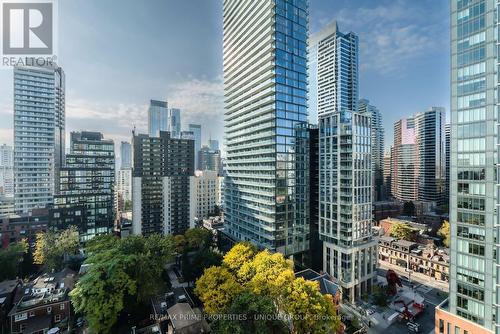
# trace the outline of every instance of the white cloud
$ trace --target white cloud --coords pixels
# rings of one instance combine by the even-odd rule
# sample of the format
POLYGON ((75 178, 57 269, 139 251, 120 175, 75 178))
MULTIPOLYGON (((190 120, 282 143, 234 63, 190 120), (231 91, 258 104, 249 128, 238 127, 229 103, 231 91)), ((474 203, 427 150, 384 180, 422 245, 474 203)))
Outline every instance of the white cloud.
POLYGON ((222 77, 212 81, 195 79, 172 86, 167 93, 169 105, 181 109, 182 116, 182 121, 185 128, 190 123, 202 124, 203 141, 206 141, 210 135, 215 139, 222 140, 224 107, 223 100, 223 86, 222 77))
POLYGON ((412 66, 411 61, 447 46, 442 42, 448 40, 442 36, 448 32, 445 28, 446 22, 428 10, 424 11, 425 4, 421 4, 408 0, 393 0, 389 1, 377 2, 374 7, 361 7, 345 8, 341 10, 333 17, 323 17, 320 22, 325 22, 337 19, 342 32, 353 31, 360 36, 360 66, 363 71, 372 70, 384 75, 400 75, 402 66, 412 66))
MULTIPOLYGON (((135 126, 138 133, 147 133, 147 113, 149 97, 144 97, 144 104, 115 104, 94 102, 80 97, 76 98, 68 98, 66 107, 67 137, 71 131, 101 131, 105 137, 115 140, 115 145, 118 147, 120 141, 124 140, 131 141, 131 132, 135 126)), ((189 123, 202 124, 203 143, 211 136, 215 139, 222 140, 223 118, 223 88, 222 79, 219 78, 213 81, 207 80, 193 79, 170 86, 166 94, 169 106, 181 109, 181 120, 183 129, 187 129, 189 123)))

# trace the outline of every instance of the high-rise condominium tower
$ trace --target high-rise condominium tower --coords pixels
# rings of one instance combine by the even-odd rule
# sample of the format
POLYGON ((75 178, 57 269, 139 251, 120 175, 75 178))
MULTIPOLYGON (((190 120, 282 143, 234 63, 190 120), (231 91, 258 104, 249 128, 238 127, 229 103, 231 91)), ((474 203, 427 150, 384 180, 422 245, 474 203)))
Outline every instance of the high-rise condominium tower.
POLYGON ((5 196, 5 197, 14 198, 14 171, 13 173, 14 160, 13 147, 5 144, 0 146, 0 197, 5 196))
POLYGON ((54 209, 50 210, 49 219, 49 226, 51 230, 63 230, 71 226, 77 226, 82 241, 88 241, 96 235, 109 234, 112 230, 115 217, 114 204, 115 160, 114 142, 103 138, 100 132, 71 132, 71 144, 70 153, 66 155, 66 163, 60 173, 60 191, 54 200, 54 209))
POLYGON ((499 157, 498 122, 498 74, 499 56, 497 48, 498 40, 498 14, 500 10, 497 0, 451 0, 451 106, 450 209, 451 242, 449 299, 436 308, 436 333, 500 333, 500 307, 498 290, 500 277, 499 255, 498 176, 499 157))
POLYGON ((415 119, 412 117, 398 120, 394 124, 394 145, 392 149, 392 177, 391 181, 392 191, 392 195, 397 199, 401 201, 413 201, 417 200, 417 164, 418 166, 415 127, 415 119))
POLYGON ((130 169, 132 166, 132 150, 130 142, 122 141, 120 145, 120 169, 130 169))
POLYGON ((169 118, 168 103, 165 101, 151 100, 150 105, 148 111, 148 130, 149 136, 155 137, 159 137, 161 131, 169 131, 169 118))
POLYGON ((201 125, 197 124, 189 124, 188 129, 193 135, 194 141, 194 145, 195 169, 199 169, 200 168, 199 163, 199 152, 201 149, 201 125))
POLYGON ((181 133, 181 110, 176 108, 170 108, 169 111, 169 131, 171 132, 172 138, 179 138, 181 133))
POLYGON ((382 123, 382 115, 376 106, 371 105, 367 99, 360 99, 358 106, 359 112, 364 113, 371 117, 371 141, 372 163, 372 169, 373 201, 379 201, 383 199, 383 182, 384 184, 383 176, 384 142, 384 129, 382 123))
POLYGON ((172 138, 169 132, 160 131, 160 137, 153 137, 142 134, 134 134, 133 141, 133 151, 134 157, 133 162, 132 195, 133 233, 138 235, 161 234, 182 234, 189 228, 194 226, 194 206, 190 201, 190 179, 194 174, 194 140, 187 139, 172 138))
POLYGON ((445 122, 445 109, 441 107, 433 107, 426 111, 415 114, 416 138, 416 146, 418 158, 417 172, 418 192, 417 197, 419 201, 432 202, 439 204, 443 203, 445 186, 445 134, 444 130, 445 122))
POLYGON ((14 166, 15 188, 15 211, 25 212, 35 208, 41 208, 53 203, 53 197, 59 188, 59 170, 64 161, 65 145, 65 77, 62 68, 55 65, 48 67, 15 67, 14 72, 14 166))
POLYGON ((308 5, 306 0, 267 0, 263 1, 225 0, 223 4, 225 116, 225 129, 227 156, 227 174, 225 180, 225 218, 230 236, 238 240, 247 240, 259 246, 290 255, 305 251, 308 247, 307 130, 307 59, 308 5))
POLYGON ((431 202, 435 204, 442 204, 444 200, 445 180, 445 134, 444 130, 445 120, 445 110, 441 107, 431 107, 429 110, 417 113, 412 117, 396 121, 394 127, 393 186, 393 196, 400 201, 414 201, 431 202))
POLYGON ((323 270, 337 278, 342 290, 342 294, 345 299, 353 301, 365 293, 370 292, 376 276, 377 254, 377 242, 372 233, 372 175, 371 152, 371 116, 365 112, 358 112, 358 38, 353 32, 345 34, 340 32, 335 22, 312 38, 313 42, 310 47, 316 49, 319 133, 319 235, 323 243, 323 270))

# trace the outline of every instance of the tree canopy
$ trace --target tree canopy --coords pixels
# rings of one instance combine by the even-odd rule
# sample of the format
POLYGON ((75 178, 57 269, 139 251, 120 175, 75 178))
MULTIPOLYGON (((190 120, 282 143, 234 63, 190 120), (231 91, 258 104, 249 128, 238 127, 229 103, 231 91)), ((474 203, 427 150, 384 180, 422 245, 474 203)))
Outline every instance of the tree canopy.
MULTIPOLYGON (((203 275, 196 282, 195 292, 204 304, 206 312, 210 314, 229 313, 236 307, 240 307, 243 303, 249 303, 248 296, 254 295, 265 298, 259 301, 262 307, 266 305, 266 300, 271 300, 274 307, 273 314, 287 315, 291 322, 286 322, 294 333, 335 333, 341 324, 336 312, 331 295, 322 295, 317 282, 307 281, 302 278, 295 278, 293 270, 293 263, 289 260, 285 259, 281 253, 272 253, 266 250, 259 252, 251 245, 247 243, 241 243, 236 245, 225 255, 221 266, 214 266, 206 269, 203 275)), ((217 325, 232 326, 239 326, 237 330, 233 328, 235 333, 245 333, 248 328, 254 329, 256 325, 265 328, 270 325, 278 325, 274 323, 255 324, 244 322, 236 322, 231 325, 226 323, 217 325)), ((252 318, 252 309, 247 307, 246 316, 252 318)))
POLYGON ((125 309, 132 309, 139 305, 147 303, 150 297, 156 294, 162 286, 162 274, 164 265, 172 259, 174 250, 173 238, 154 235, 146 237, 138 236, 131 236, 121 239, 111 236, 97 236, 89 242, 87 249, 88 256, 85 262, 90 267, 87 273, 80 279, 75 288, 70 294, 75 310, 82 313, 88 321, 90 329, 94 332, 109 333, 115 324, 120 313, 125 309))
POLYGON ((79 249, 79 236, 77 228, 71 225, 69 228, 60 232, 41 232, 36 235, 35 250, 33 255, 34 263, 45 266, 47 270, 58 270, 62 268, 64 261, 68 259, 69 256, 77 254, 79 249))
POLYGON ((11 279, 15 279, 19 274, 19 266, 23 260, 24 254, 26 254, 28 250, 28 245, 25 239, 18 242, 10 244, 6 249, 0 249, 0 281, 11 279))
POLYGON ((418 230, 403 222, 397 222, 393 224, 392 225, 390 229, 390 236, 391 236, 395 238, 410 241, 415 241, 418 230))
POLYGON ((445 220, 444 219, 443 223, 438 231, 438 235, 442 237, 443 239, 443 243, 446 247, 450 247, 450 226, 449 221, 445 220))

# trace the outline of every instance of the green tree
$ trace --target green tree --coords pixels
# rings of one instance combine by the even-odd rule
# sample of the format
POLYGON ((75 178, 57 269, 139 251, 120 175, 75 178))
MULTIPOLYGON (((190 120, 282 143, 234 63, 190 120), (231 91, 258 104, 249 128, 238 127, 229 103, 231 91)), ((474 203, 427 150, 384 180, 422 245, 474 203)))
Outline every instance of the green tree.
POLYGON ((193 228, 187 230, 184 235, 188 246, 190 250, 196 250, 212 246, 213 236, 212 232, 203 228, 193 228))
POLYGON ((15 279, 19 274, 20 270, 20 265, 23 260, 24 256, 28 250, 28 245, 25 239, 18 242, 10 244, 6 249, 0 249, 0 281, 11 279, 15 279))
POLYGON ((138 236, 131 236, 121 239, 113 237, 104 237, 96 238, 90 242, 87 251, 88 256, 85 262, 90 265, 89 271, 79 281, 70 295, 75 309, 83 314, 89 322, 90 329, 94 332, 110 333, 120 313, 125 310, 136 311, 145 309, 145 305, 149 304, 150 298, 158 292, 164 285, 162 278, 164 265, 171 260, 174 249, 174 243, 172 237, 164 237, 156 235, 146 237, 138 236))
POLYGON ((387 302, 388 298, 387 289, 386 287, 382 287, 376 286, 375 285, 373 294, 375 303, 379 306, 387 306, 387 302))
POLYGON ((83 314, 88 322, 90 330, 96 333, 111 333, 112 329, 118 318, 119 314, 125 306, 125 300, 128 295, 134 295, 137 290, 137 284, 127 272, 135 262, 132 257, 117 254, 113 261, 108 261, 104 263, 93 263, 91 269, 78 282, 75 288, 70 293, 71 301, 74 306, 76 311, 83 314))
POLYGON ((59 269, 62 267, 63 261, 62 255, 59 251, 57 245, 57 235, 52 232, 41 232, 36 234, 35 248, 33 256, 34 263, 40 265, 44 265, 46 269, 50 271, 59 269))
POLYGON ((444 219, 443 223, 438 231, 438 235, 442 237, 443 239, 443 244, 447 247, 451 246, 450 245, 450 226, 449 221, 445 220, 444 219))
POLYGON ((57 233, 52 232, 38 233, 36 236, 35 249, 33 257, 35 264, 44 265, 47 270, 57 270, 61 269, 65 261, 67 261, 71 255, 75 255, 78 251, 79 247, 79 236, 77 228, 71 225, 69 228, 57 233))
POLYGON ((208 249, 210 250, 201 250, 197 252, 192 256, 188 256, 188 254, 184 254, 182 258, 182 273, 184 280, 190 283, 196 281, 203 273, 206 268, 213 266, 219 266, 222 262, 222 256, 218 252, 208 249))
POLYGON ((185 235, 175 235, 174 238, 174 245, 176 253, 181 254, 185 252, 187 248, 187 242, 185 237, 183 236, 185 235))
POLYGON ((255 333, 270 334, 284 334, 290 332, 283 322, 279 320, 277 311, 273 301, 271 298, 253 293, 248 291, 245 291, 238 295, 230 305, 227 310, 227 314, 236 314, 240 316, 236 319, 229 319, 219 318, 211 324, 211 328, 214 333, 232 333, 251 334, 255 333))
POLYGON ((405 223, 401 222, 396 222, 391 226, 390 231, 390 236, 394 237, 395 238, 410 241, 415 241, 418 230, 405 223))

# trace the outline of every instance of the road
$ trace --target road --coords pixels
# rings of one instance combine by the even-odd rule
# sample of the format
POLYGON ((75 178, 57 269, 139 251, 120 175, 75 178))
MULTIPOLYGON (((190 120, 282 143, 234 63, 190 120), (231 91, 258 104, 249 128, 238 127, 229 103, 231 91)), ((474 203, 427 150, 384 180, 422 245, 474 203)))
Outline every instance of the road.
MULTIPOLYGON (((436 286, 435 282, 432 279, 426 280, 419 278, 415 280, 413 274, 411 283, 405 280, 402 280, 403 285, 410 288, 413 286, 415 292, 421 295, 425 298, 426 307, 423 313, 422 313, 413 321, 421 325, 419 333, 429 334, 434 332, 435 307, 440 304, 443 300, 447 298, 447 293, 443 292, 443 286, 436 286), (422 281, 427 281, 425 282, 419 283, 422 281)), ((381 331, 373 330, 368 333, 384 333, 406 334, 410 333, 406 325, 407 321, 401 321, 393 324, 381 331)), ((378 271, 379 276, 385 277, 386 275, 387 269, 379 268, 378 271)))

